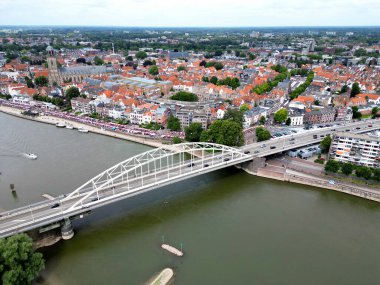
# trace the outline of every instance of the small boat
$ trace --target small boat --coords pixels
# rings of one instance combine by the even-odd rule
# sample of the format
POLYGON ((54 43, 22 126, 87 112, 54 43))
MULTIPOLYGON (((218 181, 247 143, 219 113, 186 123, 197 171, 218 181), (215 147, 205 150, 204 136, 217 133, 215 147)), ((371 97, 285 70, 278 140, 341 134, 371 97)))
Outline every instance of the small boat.
POLYGON ((78 128, 78 131, 83 133, 87 133, 90 132, 86 129, 82 127, 78 128))
POLYGON ((58 122, 57 124, 56 122, 56 127, 61 128, 65 128, 66 126, 64 122, 58 122))
POLYGON ((32 153, 23 153, 22 155, 27 158, 33 160, 37 159, 37 155, 36 155, 32 153))
POLYGON ((65 128, 70 129, 74 129, 73 125, 69 125, 71 124, 65 126, 67 127, 65 128))

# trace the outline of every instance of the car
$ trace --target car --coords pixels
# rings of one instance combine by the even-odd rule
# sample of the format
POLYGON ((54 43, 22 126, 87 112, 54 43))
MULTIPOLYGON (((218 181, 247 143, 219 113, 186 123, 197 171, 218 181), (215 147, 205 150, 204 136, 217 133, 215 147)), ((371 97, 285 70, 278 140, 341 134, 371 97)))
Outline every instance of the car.
POLYGON ((258 151, 257 149, 254 153, 256 154, 260 152, 258 151))
POLYGON ((295 144, 295 143, 294 141, 289 144, 293 145, 295 144))
POLYGON ((270 149, 275 149, 277 147, 275 146, 271 146, 270 149))
POLYGON ((368 127, 372 127, 374 126, 370 124, 369 126, 368 124, 368 127))
POLYGON ((325 137, 325 135, 320 135, 320 137, 325 137))
POLYGON ((204 164, 204 167, 209 167, 209 164, 204 164))
POLYGON ((229 158, 224 158, 224 161, 229 161, 231 159, 229 158))
POLYGON ((313 135, 313 137, 315 140, 318 136, 317 135, 313 135))
POLYGON ((250 151, 244 151, 244 154, 250 154, 250 151))
POLYGON ((296 138, 293 138, 289 139, 289 141, 294 141, 295 139, 296 138))
POLYGON ((266 146, 266 144, 261 145, 261 148, 265 148, 266 146))
POLYGON ((195 163, 191 163, 186 166, 191 167, 195 166, 195 163))
POLYGON ((335 181, 333 180, 329 180, 328 183, 334 185, 335 183, 335 181))
POLYGON ((52 208, 56 208, 60 206, 60 203, 55 203, 50 207, 52 208))
POLYGON ((356 127, 356 130, 362 129, 360 127, 356 127))

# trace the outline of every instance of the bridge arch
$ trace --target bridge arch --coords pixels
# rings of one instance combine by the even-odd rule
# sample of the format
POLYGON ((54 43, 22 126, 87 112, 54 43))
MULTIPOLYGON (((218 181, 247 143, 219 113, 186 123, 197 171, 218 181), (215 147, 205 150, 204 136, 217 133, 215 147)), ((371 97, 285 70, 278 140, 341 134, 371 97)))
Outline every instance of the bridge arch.
POLYGON ((170 145, 150 150, 127 159, 109 168, 88 181, 76 189, 63 199, 64 202, 72 199, 76 200, 69 209, 71 210, 79 207, 83 207, 97 203, 101 200, 111 199, 117 196, 121 196, 132 195, 148 188, 156 188, 178 180, 198 175, 235 164, 250 160, 252 156, 246 154, 240 150, 235 148, 213 143, 198 143, 185 143, 174 145, 170 145))

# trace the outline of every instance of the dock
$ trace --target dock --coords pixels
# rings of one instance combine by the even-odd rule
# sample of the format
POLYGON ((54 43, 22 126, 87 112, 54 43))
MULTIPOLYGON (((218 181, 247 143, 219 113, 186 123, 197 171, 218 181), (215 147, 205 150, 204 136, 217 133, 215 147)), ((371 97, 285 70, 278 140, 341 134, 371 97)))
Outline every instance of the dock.
POLYGON ((159 275, 151 282, 150 281, 149 285, 163 285, 168 284, 170 280, 171 280, 174 275, 174 271, 170 268, 165 268, 165 269, 161 271, 159 275))
POLYGON ((41 196, 46 199, 50 200, 54 200, 55 198, 49 194, 45 194, 47 193, 41 195, 41 196))
POLYGON ((161 247, 166 250, 180 257, 181 257, 185 254, 183 252, 174 247, 167 244, 162 244, 161 247))

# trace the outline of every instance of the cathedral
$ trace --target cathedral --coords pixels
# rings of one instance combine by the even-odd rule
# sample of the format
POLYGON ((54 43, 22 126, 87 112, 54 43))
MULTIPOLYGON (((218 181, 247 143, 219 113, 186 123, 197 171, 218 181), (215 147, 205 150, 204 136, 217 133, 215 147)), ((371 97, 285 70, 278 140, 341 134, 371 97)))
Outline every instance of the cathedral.
POLYGON ((105 66, 83 66, 61 67, 58 66, 57 58, 55 57, 54 50, 51 46, 47 48, 48 55, 47 59, 49 74, 49 84, 52 85, 55 83, 60 84, 66 82, 82 82, 84 78, 92 76, 100 76, 106 74, 113 73, 113 68, 108 68, 105 66))

